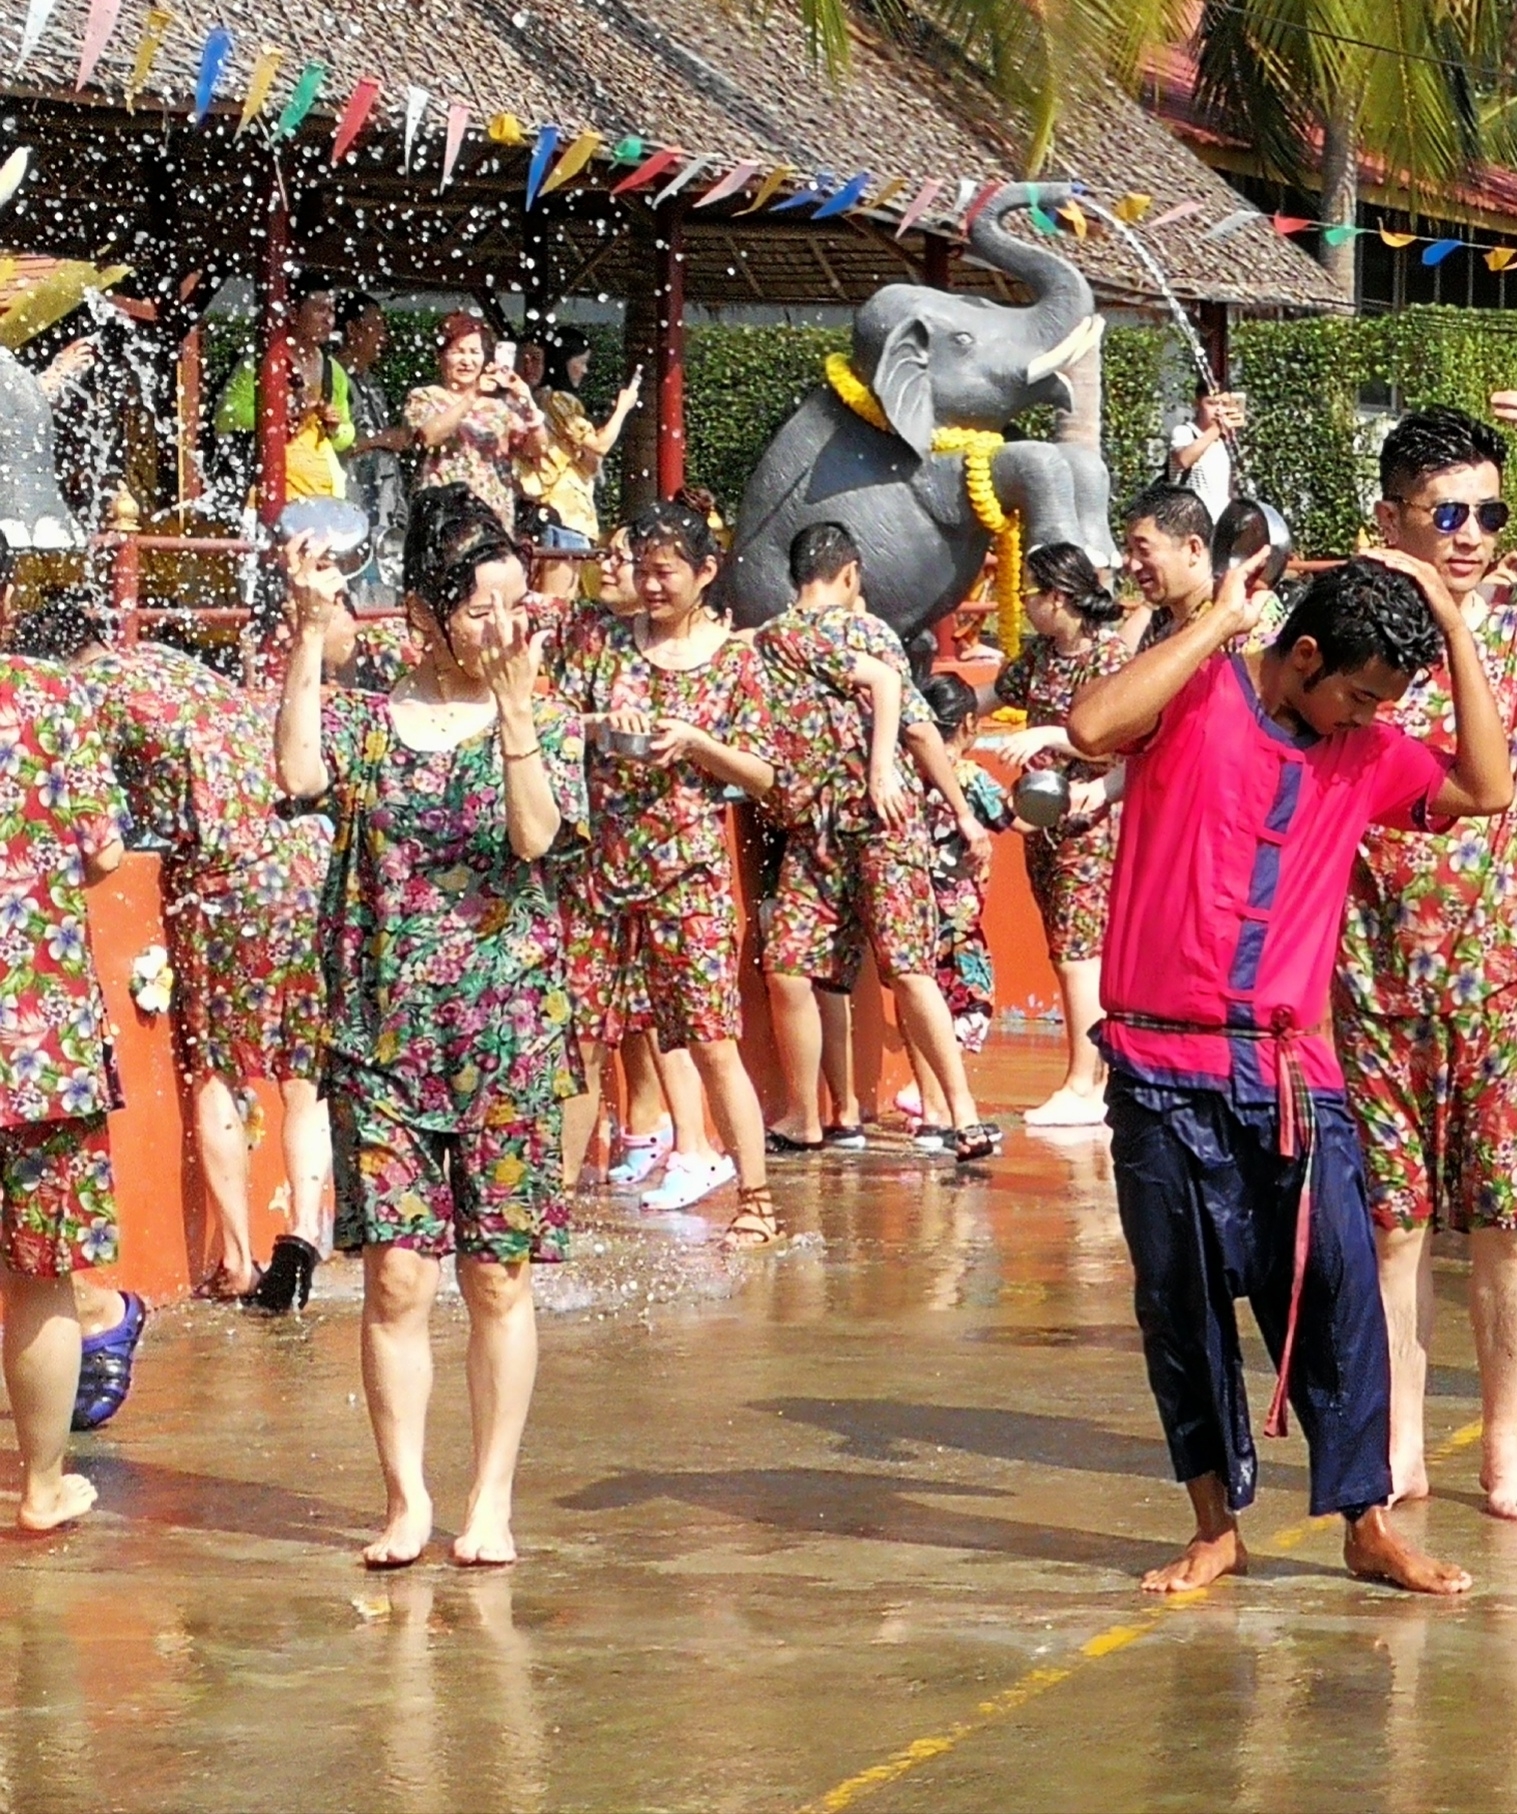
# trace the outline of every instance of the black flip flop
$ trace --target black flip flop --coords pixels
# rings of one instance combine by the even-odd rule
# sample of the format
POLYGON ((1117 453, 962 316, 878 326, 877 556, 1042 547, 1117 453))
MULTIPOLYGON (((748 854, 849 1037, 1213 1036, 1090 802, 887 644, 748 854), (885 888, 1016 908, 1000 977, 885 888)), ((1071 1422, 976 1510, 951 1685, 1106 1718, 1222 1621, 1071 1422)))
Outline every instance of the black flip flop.
POLYGON ((814 1142, 798 1141, 776 1130, 765 1128, 765 1153, 770 1156, 799 1156, 816 1154, 822 1151, 825 1143, 820 1140, 814 1142))

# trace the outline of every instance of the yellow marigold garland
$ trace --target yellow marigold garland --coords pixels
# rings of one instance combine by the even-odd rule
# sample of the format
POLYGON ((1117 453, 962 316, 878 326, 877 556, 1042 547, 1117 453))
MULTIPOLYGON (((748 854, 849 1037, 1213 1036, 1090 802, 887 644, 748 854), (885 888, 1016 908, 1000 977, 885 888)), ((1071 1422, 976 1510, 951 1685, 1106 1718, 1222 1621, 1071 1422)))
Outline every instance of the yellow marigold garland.
MULTIPOLYGON (((933 454, 963 454, 966 492, 978 521, 993 537, 997 555, 995 588, 1000 646, 1008 657, 1019 653, 1021 637, 1021 526, 1018 512, 1006 513, 996 496, 990 462, 1004 442, 999 432, 945 427, 934 432, 932 447, 933 454)), ((881 432, 894 433, 873 391, 856 376, 844 354, 832 353, 825 360, 827 382, 847 408, 881 432)))

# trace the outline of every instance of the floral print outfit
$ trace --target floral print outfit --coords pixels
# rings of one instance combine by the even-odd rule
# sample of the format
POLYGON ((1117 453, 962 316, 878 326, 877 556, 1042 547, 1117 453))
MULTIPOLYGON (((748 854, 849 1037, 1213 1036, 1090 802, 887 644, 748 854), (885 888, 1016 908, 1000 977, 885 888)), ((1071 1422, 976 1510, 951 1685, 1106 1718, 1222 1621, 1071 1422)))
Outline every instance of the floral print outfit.
POLYGON ((901 832, 884 827, 868 795, 871 720, 851 679, 858 655, 885 660, 903 679, 901 725, 932 723, 931 712, 913 684, 903 647, 889 626, 869 613, 836 608, 813 612, 792 608, 761 627, 754 641, 764 667, 776 729, 779 772, 766 812, 788 831, 762 960, 767 973, 808 977, 833 989, 852 990, 866 948, 872 949, 881 981, 935 971, 937 926, 921 779, 904 751, 896 751, 897 778, 910 799, 910 820, 901 832))
POLYGON ((116 1259, 117 1237, 105 1113, 121 1100, 109 1052, 104 1002, 89 945, 83 863, 124 834, 126 811, 83 689, 52 665, 0 655, 0 999, 0 1258, 15 1273, 53 1278, 116 1259))
POLYGON ((175 975, 174 1016, 182 1063, 191 1077, 313 1079, 324 1004, 315 948, 316 910, 328 854, 325 828, 317 818, 283 818, 273 769, 275 698, 238 689, 193 657, 163 645, 144 642, 98 656, 81 671, 81 681, 96 704, 104 741, 124 786, 137 826, 166 848, 162 868, 166 938, 175 975))
MULTIPOLYGON (((983 1049, 995 1012, 993 964, 982 922, 988 884, 971 867, 968 848, 951 806, 935 792, 928 803, 928 823, 932 849, 932 880, 938 915, 937 980, 953 1019, 958 1045, 974 1054, 983 1049)), ((1014 818, 1006 791, 973 760, 961 759, 955 765, 956 778, 974 815, 991 832, 1010 830, 1014 818)))
MULTIPOLYGON (((394 732, 388 699, 351 692, 334 694, 323 703, 323 756, 331 781, 338 832, 322 907, 321 953, 329 1000, 323 1087, 332 1115, 339 1247, 394 1244, 434 1257, 453 1251, 505 1263, 566 1258, 569 1222, 562 1189, 561 1103, 584 1087, 571 1032, 554 874, 557 859, 526 863, 509 848, 500 744, 494 728, 447 750, 413 751, 394 732)), ((534 702, 538 738, 562 824, 556 852, 569 851, 588 834, 583 739, 577 720, 554 701, 534 702)))
MULTIPOLYGON (((643 991, 663 1050, 739 1037, 738 932, 724 785, 689 760, 666 768, 596 750, 589 761, 590 809, 594 838, 582 876, 583 886, 566 898, 576 1028, 583 1040, 614 1047, 643 1020, 643 991)), ((658 667, 639 648, 633 621, 577 616, 558 667, 558 684, 568 701, 588 715, 632 710, 691 723, 733 749, 772 762, 772 729, 757 656, 744 642, 729 638, 704 665, 678 672, 658 667)))
MULTIPOLYGON (((1095 819, 1073 818, 1027 835, 1025 851, 1029 881, 1043 924, 1051 961, 1059 965, 1100 957, 1106 927, 1108 899, 1116 849, 1115 815, 1108 812, 1095 819)), ((995 684, 997 698, 1005 705, 1025 711, 1029 727, 1066 725, 1076 692, 1091 680, 1117 672, 1131 658, 1127 646, 1115 630, 1103 625, 1080 651, 1062 655, 1049 637, 1032 637, 1018 656, 1004 665, 995 684)), ((1041 750, 1028 764, 1029 769, 1057 769, 1073 784, 1098 778, 1105 767, 1041 750)))
MULTIPOLYGON (((425 452, 414 484, 418 489, 461 481, 494 511, 508 531, 514 530, 516 501, 513 461, 540 423, 539 415, 514 399, 495 395, 478 395, 450 440, 425 452)), ((458 394, 440 385, 415 388, 407 396, 403 411, 405 425, 416 430, 458 401, 458 394)))
MULTIPOLYGON (((1444 834, 1370 829, 1352 873, 1334 996, 1337 1042, 1351 1105, 1362 1131, 1373 1215, 1382 1227, 1517 1228, 1517 814, 1463 821, 1444 834)), ((1491 688, 1517 758, 1517 607, 1504 589, 1472 628, 1491 688)), ((1439 751, 1452 752, 1457 742, 1449 676, 1442 663, 1414 681, 1392 713, 1395 722, 1439 751)))

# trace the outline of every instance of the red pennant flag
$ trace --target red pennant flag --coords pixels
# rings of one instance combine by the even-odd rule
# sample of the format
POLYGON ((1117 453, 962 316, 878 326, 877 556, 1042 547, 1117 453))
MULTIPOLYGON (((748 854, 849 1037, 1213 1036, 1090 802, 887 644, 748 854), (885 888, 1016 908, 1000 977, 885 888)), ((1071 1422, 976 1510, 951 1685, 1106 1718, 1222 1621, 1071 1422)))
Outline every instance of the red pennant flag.
POLYGON ((630 174, 615 185, 610 193, 614 196, 632 192, 649 184, 684 158, 685 154, 680 148, 665 148, 644 159, 630 174))
POLYGON ((1273 230, 1281 236, 1290 236, 1312 227, 1318 224, 1309 219, 1289 216, 1277 211, 1272 220, 1273 230))
POLYGON ((961 226, 961 231, 967 234, 974 221, 1003 186, 1002 179, 996 178, 988 181, 979 189, 965 212, 961 226))
POLYGON ((378 78, 364 76, 356 83, 337 126, 332 153, 332 164, 339 164, 353 145, 372 111, 383 85, 378 78))

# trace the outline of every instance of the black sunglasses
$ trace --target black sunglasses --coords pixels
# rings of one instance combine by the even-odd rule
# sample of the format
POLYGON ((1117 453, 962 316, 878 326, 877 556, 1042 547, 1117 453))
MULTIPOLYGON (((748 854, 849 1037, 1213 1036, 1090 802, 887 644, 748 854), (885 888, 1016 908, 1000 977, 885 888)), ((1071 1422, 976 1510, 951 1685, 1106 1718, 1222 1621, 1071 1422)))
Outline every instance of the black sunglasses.
POLYGON ((1511 515, 1510 506, 1504 500, 1489 500, 1473 506, 1464 502, 1444 502, 1431 505, 1418 505, 1401 498, 1391 499, 1406 508, 1413 508, 1426 511, 1438 532, 1445 535, 1454 533, 1464 526, 1472 510, 1483 533, 1494 535, 1506 527, 1511 515))

